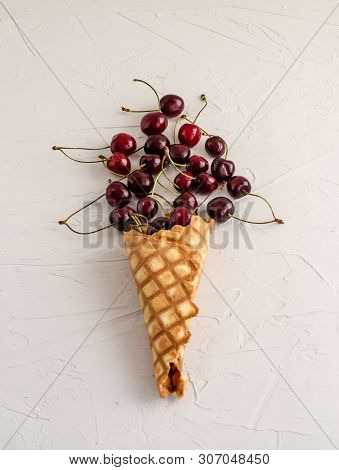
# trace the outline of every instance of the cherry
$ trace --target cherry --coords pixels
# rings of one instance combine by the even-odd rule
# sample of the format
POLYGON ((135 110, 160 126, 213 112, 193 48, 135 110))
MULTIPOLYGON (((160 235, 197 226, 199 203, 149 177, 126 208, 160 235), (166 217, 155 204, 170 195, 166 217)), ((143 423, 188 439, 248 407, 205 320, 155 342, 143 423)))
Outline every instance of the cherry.
POLYGON ((217 189, 218 185, 218 183, 214 176, 211 175, 207 173, 202 173, 197 177, 196 184, 197 191, 203 194, 208 194, 213 192, 213 191, 217 189))
POLYGON ((194 178, 192 174, 186 171, 185 172, 179 173, 177 175, 174 180, 174 184, 176 188, 180 191, 186 191, 191 188, 194 181, 194 178))
POLYGON ((147 233, 147 234, 151 234, 156 232, 154 231, 164 230, 168 230, 170 227, 170 219, 166 217, 159 217, 155 219, 154 219, 150 225, 148 230, 147 233))
POLYGON ((162 164, 163 158, 156 154, 144 154, 140 159, 140 166, 143 165, 143 171, 144 171, 150 174, 156 174, 160 172, 162 168, 162 164))
POLYGON ((165 135, 161 134, 156 134, 158 135, 151 135, 146 141, 144 146, 144 150, 146 154, 157 154, 161 156, 164 156, 164 151, 165 147, 169 147, 170 143, 168 139, 165 135))
POLYGON ((126 175, 130 172, 131 168, 131 162, 129 158, 124 154, 120 152, 115 152, 107 161, 107 168, 113 172, 118 174, 121 175, 126 175))
POLYGON ((119 152, 121 152, 128 156, 129 155, 130 155, 135 151, 137 147, 136 140, 131 135, 123 133, 119 133, 119 134, 114 135, 112 139, 110 148, 111 148, 112 153, 119 152))
POLYGON ((107 201, 110 205, 114 207, 116 206, 121 207, 127 205, 130 201, 132 196, 130 191, 127 186, 123 183, 119 182, 111 182, 106 189, 106 197, 107 201))
POLYGON ((220 157, 224 155, 228 150, 226 142, 221 137, 217 136, 211 136, 206 140, 205 145, 205 149, 208 154, 213 157, 220 157))
POLYGON ((183 206, 193 211, 193 210, 197 208, 198 205, 197 200, 194 195, 190 192, 185 192, 181 194, 173 201, 173 205, 175 208, 178 207, 183 206))
POLYGON ((113 210, 110 214, 109 219, 111 224, 118 230, 122 232, 123 231, 127 231, 131 230, 131 226, 129 228, 130 216, 133 212, 132 208, 128 206, 123 207, 119 208, 113 210))
POLYGON ((237 199, 242 197, 250 193, 251 191, 251 185, 249 181, 244 177, 240 176, 233 176, 227 183, 227 187, 228 191, 233 198, 237 199))
POLYGON ((185 226, 189 225, 191 218, 192 215, 190 211, 187 207, 182 206, 180 207, 175 208, 171 215, 170 219, 170 223, 171 227, 172 227, 176 225, 185 226))
POLYGON ((185 145, 181 144, 172 144, 169 148, 169 152, 170 156, 175 163, 182 164, 188 163, 190 154, 191 153, 189 148, 185 145))
POLYGON ((157 213, 159 208, 158 204, 156 200, 150 197, 146 196, 139 200, 137 206, 137 213, 142 215, 146 217, 148 219, 152 219, 157 213))
POLYGON ((149 136, 153 135, 160 134, 167 128, 168 123, 168 119, 163 113, 159 112, 152 112, 143 116, 142 120, 140 125, 142 132, 149 136))
POLYGON ((214 159, 211 165, 211 172, 213 176, 217 179, 217 181, 221 183, 230 180, 233 175, 235 170, 235 166, 233 162, 224 158, 219 157, 214 159))
POLYGON ((202 133, 200 129, 197 125, 187 123, 180 127, 178 134, 178 138, 180 142, 181 143, 191 148, 192 147, 196 146, 199 142, 201 138, 202 133))
POLYGON ((182 112, 185 104, 183 99, 182 98, 178 96, 173 94, 163 96, 160 100, 160 106, 162 113, 171 118, 179 116, 182 112))
MULTIPOLYGON (((164 115, 170 117, 174 117, 179 116, 182 112, 184 108, 184 100, 180 97, 176 95, 172 94, 166 95, 160 99, 158 92, 148 83, 146 81, 138 79, 134 79, 133 81, 142 83, 146 85, 153 90, 157 98, 159 108, 158 109, 162 111, 164 115)), ((128 108, 122 107, 122 110, 126 112, 151 112, 149 111, 133 110, 128 108)))
POLYGON ((235 208, 233 203, 230 199, 223 197, 218 197, 209 201, 207 205, 207 212, 209 216, 217 222, 226 222, 234 214, 235 208))
POLYGON ((128 189, 138 197, 142 197, 149 193, 153 186, 154 182, 152 175, 142 171, 133 171, 128 177, 128 189))
POLYGON ((194 155, 189 158, 189 162, 186 167, 187 170, 195 176, 196 176, 201 173, 207 171, 209 167, 209 163, 206 159, 202 157, 197 155, 194 155))

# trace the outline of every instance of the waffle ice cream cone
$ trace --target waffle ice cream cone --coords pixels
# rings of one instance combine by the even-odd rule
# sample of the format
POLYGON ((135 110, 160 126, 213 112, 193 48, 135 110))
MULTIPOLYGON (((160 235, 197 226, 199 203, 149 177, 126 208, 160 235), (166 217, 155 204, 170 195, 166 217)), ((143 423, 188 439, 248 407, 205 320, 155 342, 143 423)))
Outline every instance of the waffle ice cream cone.
POLYGON ((175 226, 170 230, 162 230, 151 235, 146 235, 133 230, 124 234, 126 249, 129 260, 131 272, 137 286, 140 301, 149 338, 158 389, 161 397, 166 397, 173 392, 179 397, 183 396, 187 378, 182 375, 183 358, 185 346, 189 340, 191 334, 189 330, 190 319, 198 314, 198 308, 193 301, 200 279, 208 248, 210 234, 214 221, 206 221, 198 216, 192 216, 190 224, 186 227, 175 226))

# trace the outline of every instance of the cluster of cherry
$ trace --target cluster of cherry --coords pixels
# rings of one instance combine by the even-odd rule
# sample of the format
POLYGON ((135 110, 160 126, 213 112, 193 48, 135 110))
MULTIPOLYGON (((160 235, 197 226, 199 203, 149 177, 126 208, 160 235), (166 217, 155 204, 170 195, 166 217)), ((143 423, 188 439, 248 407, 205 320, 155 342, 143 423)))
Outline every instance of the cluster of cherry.
POLYGON ((58 150, 72 160, 83 163, 102 163, 110 172, 119 177, 115 182, 110 180, 106 192, 59 223, 67 225, 74 232, 84 234, 94 233, 112 226, 121 231, 136 230, 151 235, 160 230, 166 230, 175 225, 187 226, 193 214, 197 214, 199 209, 212 192, 226 187, 232 198, 236 199, 249 195, 261 198, 267 203, 274 219, 266 222, 254 222, 241 219, 234 215, 235 209, 233 202, 228 198, 220 196, 210 200, 207 205, 208 216, 218 222, 225 222, 231 218, 246 222, 263 224, 275 222, 283 223, 281 219, 277 219, 271 206, 262 196, 251 193, 251 185, 247 178, 235 175, 235 164, 227 158, 228 148, 224 139, 210 134, 195 123, 207 104, 206 95, 201 95, 203 106, 193 121, 183 114, 185 104, 182 98, 173 94, 166 95, 160 98, 156 90, 146 82, 135 79, 135 81, 144 83, 154 91, 158 102, 158 109, 146 111, 137 111, 122 107, 125 112, 145 112, 140 124, 142 132, 148 136, 143 146, 138 148, 134 137, 125 133, 120 133, 114 136, 110 146, 97 149, 77 148, 81 150, 102 150, 110 147, 112 154, 109 158, 101 154, 96 160, 86 161, 75 159, 64 151, 75 148, 54 146, 53 150, 58 150), (109 205, 114 207, 109 217, 110 225, 91 232, 79 232, 68 224, 69 218, 105 196, 109 205), (198 155, 191 155, 191 149, 199 143, 202 137, 206 135, 205 148, 206 152, 213 160, 210 166, 207 159, 198 155), (163 134, 168 125, 168 118, 177 118, 174 127, 173 143, 163 134), (139 166, 132 170, 131 157, 142 149, 144 153, 139 160, 139 166), (158 185, 176 197, 171 202, 156 190, 158 185), (171 165, 178 172, 173 181, 169 177, 166 172, 171 165), (136 210, 129 206, 133 194, 138 200, 136 210), (170 215, 165 210, 161 201, 166 201, 171 208, 170 215), (202 194, 206 197, 199 204, 194 193, 202 194), (164 215, 156 217, 161 206, 164 215), (171 188, 164 184, 164 178, 171 183, 171 188), (184 122, 177 131, 178 124, 184 122), (178 136, 179 143, 175 142, 178 136))

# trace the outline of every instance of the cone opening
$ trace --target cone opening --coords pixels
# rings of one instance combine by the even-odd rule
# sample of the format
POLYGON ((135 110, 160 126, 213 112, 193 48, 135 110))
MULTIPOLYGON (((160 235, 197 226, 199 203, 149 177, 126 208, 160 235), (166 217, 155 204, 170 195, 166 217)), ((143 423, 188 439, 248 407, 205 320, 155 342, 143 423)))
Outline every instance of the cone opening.
POLYGON ((174 393, 180 398, 183 396, 186 382, 186 378, 182 376, 182 373, 180 363, 176 364, 170 361, 168 373, 165 381, 159 384, 160 397, 166 397, 174 393))
POLYGON ((170 393, 174 393, 177 389, 179 382, 181 374, 179 369, 175 366, 175 364, 171 362, 170 365, 170 369, 168 374, 170 385, 170 393))

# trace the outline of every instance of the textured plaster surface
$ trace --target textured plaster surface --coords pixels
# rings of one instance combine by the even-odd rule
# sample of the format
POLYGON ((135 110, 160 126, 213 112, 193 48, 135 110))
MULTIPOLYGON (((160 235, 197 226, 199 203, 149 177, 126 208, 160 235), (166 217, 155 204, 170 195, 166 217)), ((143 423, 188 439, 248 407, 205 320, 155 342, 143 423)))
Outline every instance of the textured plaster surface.
MULTIPOLYGON (((229 448, 240 449, 332 449, 339 445, 339 279, 338 275, 339 11, 332 0, 269 0, 107 1, 70 1, 6 0, 0 4, 1 219, 0 316, 0 445, 9 449, 98 449, 102 448, 171 449, 229 448), (186 365, 191 378, 184 400, 160 400, 157 395, 145 329, 121 241, 116 234, 108 233, 90 243, 59 227, 55 222, 104 191, 108 176, 100 165, 77 165, 50 151, 51 145, 104 146, 119 129, 134 133, 140 143, 144 140, 138 126, 140 116, 119 113, 119 106, 148 106, 154 101, 150 91, 130 82, 134 76, 148 80, 162 93, 175 92, 185 97, 191 116, 200 108, 198 96, 204 91, 211 102, 200 121, 202 126, 225 137, 231 146, 230 157, 237 164, 237 173, 247 175, 256 191, 269 198, 285 226, 243 226, 230 222, 216 229, 197 298, 201 313, 192 323, 192 337, 186 352, 186 365)), ((270 215, 262 203, 243 199, 236 204, 238 213, 262 219, 270 215)), ((108 209, 103 207, 100 222, 105 222, 108 209)))

